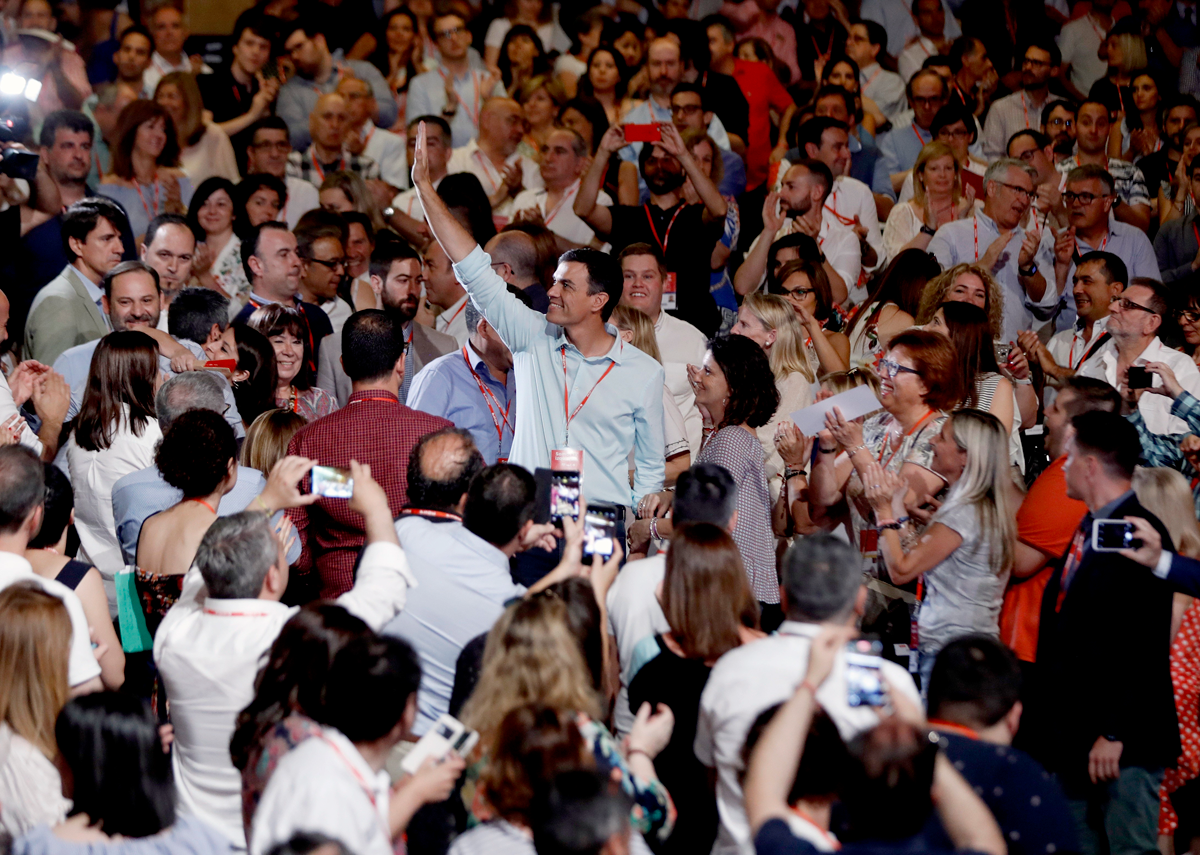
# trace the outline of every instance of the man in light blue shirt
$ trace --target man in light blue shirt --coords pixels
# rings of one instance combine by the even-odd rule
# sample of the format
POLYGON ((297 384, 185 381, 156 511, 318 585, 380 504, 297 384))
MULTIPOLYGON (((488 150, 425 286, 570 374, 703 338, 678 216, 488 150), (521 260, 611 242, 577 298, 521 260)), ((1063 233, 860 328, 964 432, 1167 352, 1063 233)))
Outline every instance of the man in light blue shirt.
POLYGON ((1002 339, 1014 343, 1019 332, 1030 329, 1035 318, 1047 320, 1060 300, 1054 276, 1054 234, 1049 228, 1027 233, 1019 225, 1031 203, 1036 186, 1036 169, 1015 158, 1001 158, 990 165, 984 177, 985 198, 983 208, 971 217, 954 221, 941 227, 930 241, 927 251, 935 257, 944 270, 961 263, 978 263, 990 270, 1005 294, 1002 339))
POLYGON ((546 316, 522 305, 490 266, 490 259, 451 214, 430 181, 425 148, 425 128, 421 124, 418 133, 412 176, 431 231, 454 264, 456 276, 513 353, 517 389, 523 403, 518 416, 510 460, 530 470, 549 466, 553 449, 583 449, 583 491, 588 498, 623 506, 635 505, 642 496, 661 489, 664 473, 664 449, 662 399, 663 369, 659 363, 622 341, 614 326, 605 323, 623 293, 623 276, 618 262, 607 254, 584 248, 562 254, 549 295, 550 304, 546 316), (633 450, 635 474, 632 492, 629 485, 628 457, 633 450))
POLYGON ((915 74, 908 83, 907 92, 910 107, 913 111, 911 122, 898 117, 896 126, 880 139, 879 146, 884 167, 891 180, 894 192, 899 193, 922 148, 933 140, 931 127, 938 110, 947 103, 949 93, 945 81, 934 71, 926 69, 915 74))
MULTIPOLYGON (((512 354, 469 298, 465 304, 465 316, 470 338, 463 348, 440 357, 427 365, 414 379, 407 398, 408 407, 448 419, 458 427, 469 431, 486 464, 508 461, 516 421, 515 398, 515 379, 512 354)), ((514 286, 509 289, 528 306, 532 306, 530 299, 514 286)))

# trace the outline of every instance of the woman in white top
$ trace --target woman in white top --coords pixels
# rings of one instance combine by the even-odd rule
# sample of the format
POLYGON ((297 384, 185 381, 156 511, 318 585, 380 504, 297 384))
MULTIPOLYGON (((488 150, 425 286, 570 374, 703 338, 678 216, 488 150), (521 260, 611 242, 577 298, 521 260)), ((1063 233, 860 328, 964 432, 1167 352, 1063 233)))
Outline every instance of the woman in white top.
POLYGON ((933 141, 923 147, 912 169, 913 197, 894 206, 887 219, 883 235, 884 256, 890 260, 906 249, 926 250, 935 231, 947 223, 963 217, 972 210, 974 202, 974 190, 968 187, 964 195, 959 165, 950 146, 943 142, 933 141))
POLYGON ((738 319, 731 330, 732 334, 745 336, 759 344, 766 353, 780 397, 780 402, 771 420, 755 430, 764 452, 764 469, 773 502, 778 497, 783 481, 784 464, 775 443, 775 436, 780 422, 789 420, 792 413, 812 404, 818 387, 803 344, 806 335, 788 301, 777 295, 754 293, 745 297, 738 313, 738 319))
POLYGON ((30 583, 16 583, 0 591, 0 845, 40 825, 63 821, 72 803, 63 797, 61 779, 53 761, 57 754, 54 729, 56 716, 68 699, 68 659, 73 627, 63 602, 30 583))
POLYGON ((244 270, 240 254, 241 240, 234 231, 235 217, 234 197, 237 193, 232 183, 220 176, 206 179, 194 192, 188 213, 188 224, 197 236, 205 236, 197 243, 192 272, 201 285, 224 294, 230 301, 230 317, 234 317, 248 301, 251 287, 244 270))
POLYGON ((907 249, 894 257, 878 277, 867 300, 854 310, 847 325, 847 335, 849 339, 851 367, 873 369, 886 350, 889 341, 894 335, 913 326, 923 292, 928 282, 939 275, 940 268, 936 260, 923 250, 907 249))
POLYGON ((505 5, 505 14, 493 20, 489 26, 484 39, 484 62, 488 68, 498 71, 501 48, 510 29, 516 24, 525 24, 535 30, 542 44, 543 49, 548 52, 553 49, 554 26, 552 9, 549 3, 539 0, 508 0, 505 5))
POLYGON ((162 78, 155 89, 154 100, 168 112, 174 123, 179 142, 181 167, 194 186, 213 176, 220 176, 236 183, 240 178, 234 151, 228 136, 220 127, 205 119, 203 101, 193 75, 185 72, 170 72, 162 78))
POLYGON ((154 397, 160 380, 157 346, 147 334, 130 330, 114 332, 101 339, 93 355, 88 381, 72 432, 65 449, 70 477, 76 496, 76 525, 81 543, 79 559, 93 564, 109 582, 125 567, 116 533, 111 497, 112 486, 123 476, 153 466, 155 447, 163 436, 155 415, 154 397))

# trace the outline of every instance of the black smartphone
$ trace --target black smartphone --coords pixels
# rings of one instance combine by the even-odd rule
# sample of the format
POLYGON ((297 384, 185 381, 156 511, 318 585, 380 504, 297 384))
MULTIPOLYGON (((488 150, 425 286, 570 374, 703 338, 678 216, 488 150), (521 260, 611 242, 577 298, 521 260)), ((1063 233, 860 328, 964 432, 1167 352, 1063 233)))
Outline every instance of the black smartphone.
POLYGON ((262 71, 263 77, 267 79, 279 78, 279 67, 277 59, 271 59, 263 66, 262 71))
POLYGON ((1130 366, 1127 371, 1127 388, 1132 389, 1145 389, 1152 387, 1153 375, 1148 369, 1142 366, 1130 366))
POLYGON ((862 706, 883 707, 887 702, 887 691, 881 675, 882 663, 882 644, 877 640, 857 639, 847 643, 845 650, 847 697, 847 704, 852 707, 862 706))
POLYGON ((550 479, 549 502, 549 516, 558 525, 566 515, 578 520, 580 503, 580 473, 576 471, 552 471, 550 479))
POLYGON ((15 179, 35 180, 39 162, 39 155, 30 152, 17 149, 5 149, 0 156, 0 173, 15 179))
POLYGON ((619 509, 615 506, 592 504, 586 510, 584 522, 583 556, 599 555, 605 559, 610 558, 614 551, 619 509))

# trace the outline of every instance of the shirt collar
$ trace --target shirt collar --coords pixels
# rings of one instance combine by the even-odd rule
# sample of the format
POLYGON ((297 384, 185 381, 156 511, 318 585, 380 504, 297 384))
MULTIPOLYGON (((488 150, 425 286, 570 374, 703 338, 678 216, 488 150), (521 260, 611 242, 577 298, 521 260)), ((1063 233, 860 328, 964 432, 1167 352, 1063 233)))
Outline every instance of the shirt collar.
POLYGON ((778 627, 778 633, 782 634, 814 638, 819 634, 822 628, 820 624, 796 621, 790 619, 785 621, 778 627))
MULTIPOLYGON (((1092 332, 1091 341, 1095 341, 1098 335, 1106 329, 1107 324, 1110 314, 1105 316, 1093 322, 1091 328, 1092 332)), ((1075 324, 1075 336, 1081 336, 1084 329, 1084 319, 1078 317, 1075 324)))
POLYGON ((1093 519, 1102 519, 1111 518, 1116 509, 1135 495, 1134 491, 1131 489, 1102 507, 1092 514, 1093 519))
POLYGON ((98 303, 104 291, 75 265, 71 264, 68 269, 73 272, 85 289, 93 301, 98 303))
POLYGON ((865 83, 870 76, 869 72, 880 67, 877 62, 860 68, 860 82, 865 83))
MULTIPOLYGON (((276 304, 281 305, 288 305, 285 303, 263 297, 255 292, 251 291, 248 298, 251 302, 263 305, 272 305, 276 304)), ((298 307, 301 302, 297 297, 293 297, 293 304, 298 307)))
MULTIPOLYGON (((615 341, 607 353, 599 357, 582 357, 586 360, 593 359, 608 359, 619 365, 622 361, 624 342, 621 338, 618 330, 612 323, 605 323, 605 331, 614 337, 615 341)), ((555 341, 554 350, 559 351, 566 347, 579 353, 577 349, 567 338, 562 327, 555 341)))
POLYGON ((390 779, 385 769, 378 772, 371 768, 353 743, 343 734, 335 728, 323 725, 319 738, 329 746, 352 773, 358 783, 370 786, 375 790, 370 799, 378 811, 382 806, 376 802, 379 796, 387 793, 390 785, 390 779))
POLYGON ((371 389, 351 393, 347 404, 362 401, 366 401, 378 399, 383 399, 399 403, 399 397, 388 391, 383 389, 371 389))
POLYGON ((277 613, 280 608, 289 608, 275 601, 253 598, 224 599, 211 597, 206 597, 204 601, 204 613, 211 616, 242 618, 256 618, 269 617, 277 613))
POLYGON ((464 345, 470 363, 478 374, 490 380, 496 380, 492 376, 481 356, 474 349, 469 340, 464 345))

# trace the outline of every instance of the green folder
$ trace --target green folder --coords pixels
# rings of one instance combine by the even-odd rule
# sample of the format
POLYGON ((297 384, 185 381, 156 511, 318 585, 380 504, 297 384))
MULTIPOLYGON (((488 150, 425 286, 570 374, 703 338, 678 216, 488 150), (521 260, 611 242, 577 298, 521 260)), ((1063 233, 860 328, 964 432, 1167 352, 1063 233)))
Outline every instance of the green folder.
POLYGON ((152 649, 153 641, 147 627, 139 596, 136 588, 134 568, 130 566, 117 573, 114 578, 118 611, 118 618, 122 647, 125 653, 145 652, 152 649))

